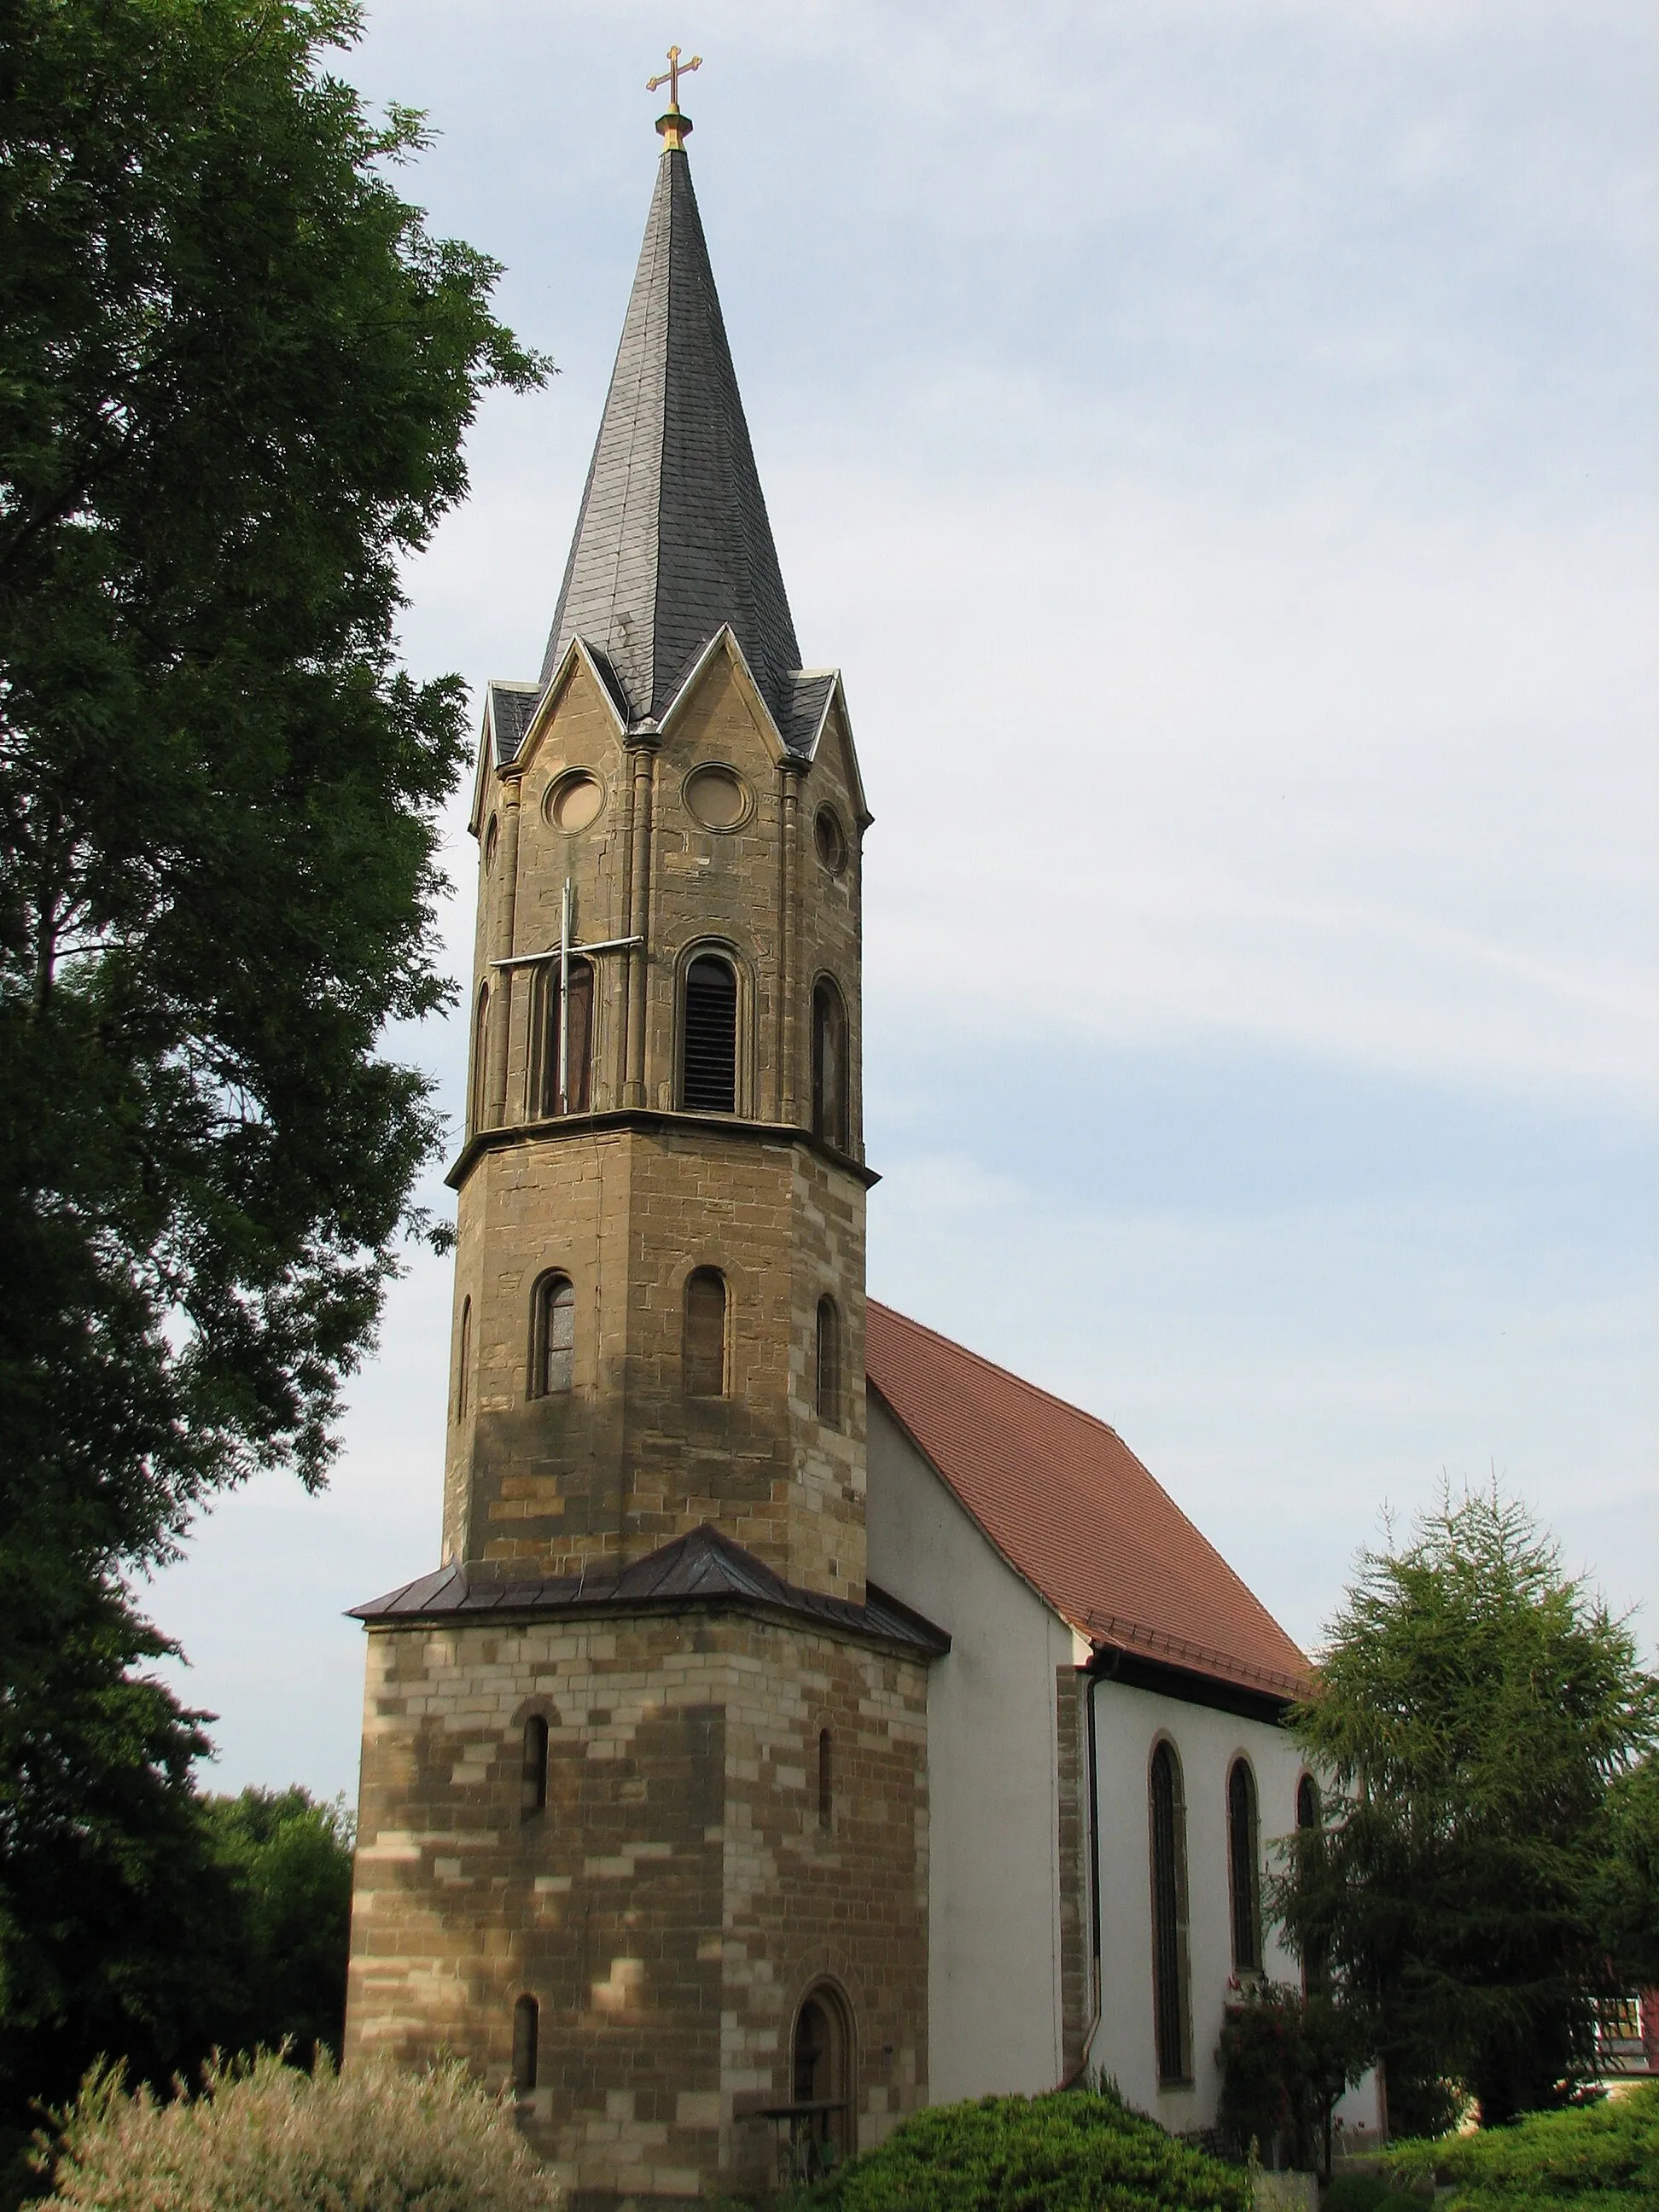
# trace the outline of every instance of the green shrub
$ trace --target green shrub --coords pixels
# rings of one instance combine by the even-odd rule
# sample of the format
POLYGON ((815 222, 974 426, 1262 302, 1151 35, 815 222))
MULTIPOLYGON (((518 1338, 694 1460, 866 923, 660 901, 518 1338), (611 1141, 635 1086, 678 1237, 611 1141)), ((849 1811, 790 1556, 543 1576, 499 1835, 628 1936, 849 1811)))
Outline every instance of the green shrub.
POLYGON ((557 2195, 518 2135, 510 2114, 457 2063, 416 2075, 374 2060, 336 2075, 325 2056, 308 2076, 268 2053, 247 2063, 206 2071, 201 2094, 159 2102, 145 2087, 129 2094, 118 2071, 94 2071, 60 2127, 52 2194, 39 2212, 548 2212, 557 2195))
POLYGON ((1249 2212, 1249 2176, 1181 2143, 1109 2094, 1074 2090, 1034 2098, 1005 2097, 926 2109, 906 2121, 882 2147, 853 2160, 806 2200, 832 2212, 1249 2212))
POLYGON ((1382 2174, 1368 2172, 1337 2175, 1328 2186, 1322 2199, 1321 2212, 1425 2212, 1425 2196, 1407 2191, 1382 2174))
POLYGON ((1595 2105, 1529 2116, 1511 2125, 1441 2141, 1400 2144, 1389 2154, 1389 2166, 1402 2181, 1425 2181, 1433 2174, 1455 2188, 1449 2212, 1499 2212, 1499 2208, 1547 2206, 1556 2212, 1582 2206, 1583 2212, 1651 2212, 1659 2203, 1659 2084, 1644 2084, 1595 2105))
POLYGON ((1243 2160, 1254 2141, 1264 2164, 1308 2170, 1325 2165, 1330 2113, 1345 2088, 1361 2077, 1366 2058, 1361 2031, 1353 2018, 1330 1995, 1257 1979, 1224 2008, 1217 2057, 1224 2076, 1217 2124, 1228 2154, 1243 2160))

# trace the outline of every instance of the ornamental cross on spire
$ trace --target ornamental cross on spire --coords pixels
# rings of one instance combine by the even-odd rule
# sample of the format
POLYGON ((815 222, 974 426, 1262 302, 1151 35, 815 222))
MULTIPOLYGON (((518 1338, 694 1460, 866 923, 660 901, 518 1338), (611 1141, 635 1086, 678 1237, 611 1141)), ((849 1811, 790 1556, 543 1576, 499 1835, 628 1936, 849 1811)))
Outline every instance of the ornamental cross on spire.
POLYGON ((682 63, 680 57, 682 50, 678 45, 672 45, 667 50, 668 70, 647 81, 647 89, 654 92, 666 82, 671 88, 670 112, 678 112, 678 81, 681 74, 694 72, 702 66, 702 56, 695 56, 688 62, 682 63))

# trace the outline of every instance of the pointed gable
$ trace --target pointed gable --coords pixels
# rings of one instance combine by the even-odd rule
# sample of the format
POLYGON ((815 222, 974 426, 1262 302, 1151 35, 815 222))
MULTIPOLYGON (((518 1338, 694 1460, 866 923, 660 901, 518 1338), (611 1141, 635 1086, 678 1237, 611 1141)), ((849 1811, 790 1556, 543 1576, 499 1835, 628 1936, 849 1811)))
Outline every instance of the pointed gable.
POLYGON ((624 327, 543 668, 544 684, 577 635, 610 660, 635 720, 660 717, 698 653, 723 623, 729 622, 769 709, 781 724, 795 718, 791 676, 800 658, 726 338, 685 153, 675 147, 663 152, 624 327))
POLYGON ((940 1477, 1004 1557, 1064 1620, 1099 1648, 1117 1649, 1230 1684, 1292 1697, 1308 1686, 1306 1657, 1109 1426, 872 1300, 867 1305, 866 1360, 868 1382, 940 1477))

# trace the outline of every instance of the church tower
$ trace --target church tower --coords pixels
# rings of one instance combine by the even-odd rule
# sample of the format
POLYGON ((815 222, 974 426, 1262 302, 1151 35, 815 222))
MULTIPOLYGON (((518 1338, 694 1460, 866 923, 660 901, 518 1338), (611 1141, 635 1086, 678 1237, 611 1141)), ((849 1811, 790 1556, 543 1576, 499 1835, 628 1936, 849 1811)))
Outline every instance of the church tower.
POLYGON ((866 1582, 865 1190, 860 1079, 860 847, 869 819, 839 674, 803 668, 715 291, 675 96, 609 394, 538 678, 489 684, 471 824, 480 847, 467 1131, 452 1176, 459 1212, 441 1567, 361 1609, 369 1646, 347 2049, 422 2059, 451 2050, 517 2092, 521 2124, 583 2207, 769 2187, 785 2171, 872 2142, 926 2096, 927 1975, 927 1668, 946 1639, 866 1582))

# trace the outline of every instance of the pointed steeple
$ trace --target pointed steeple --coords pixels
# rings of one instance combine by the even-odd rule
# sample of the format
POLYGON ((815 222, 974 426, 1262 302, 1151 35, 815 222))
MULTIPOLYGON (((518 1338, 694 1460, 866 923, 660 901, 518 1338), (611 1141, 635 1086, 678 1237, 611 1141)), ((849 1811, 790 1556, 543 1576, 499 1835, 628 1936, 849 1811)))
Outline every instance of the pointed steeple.
POLYGON ((763 694, 786 728, 794 717, 799 653, 736 380, 685 153, 678 131, 667 132, 632 293, 542 673, 545 684, 575 635, 609 659, 635 721, 661 715, 702 647, 729 622, 763 694))

